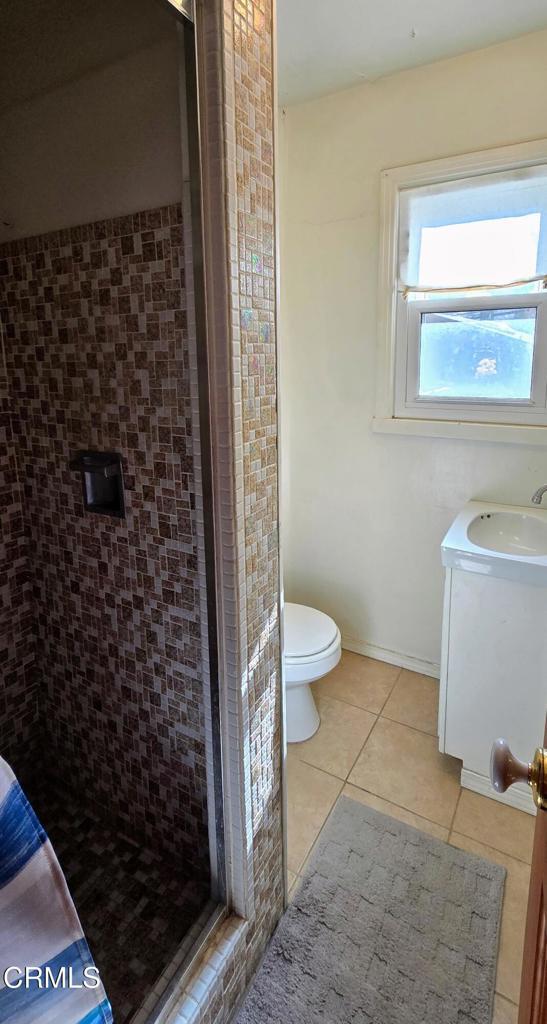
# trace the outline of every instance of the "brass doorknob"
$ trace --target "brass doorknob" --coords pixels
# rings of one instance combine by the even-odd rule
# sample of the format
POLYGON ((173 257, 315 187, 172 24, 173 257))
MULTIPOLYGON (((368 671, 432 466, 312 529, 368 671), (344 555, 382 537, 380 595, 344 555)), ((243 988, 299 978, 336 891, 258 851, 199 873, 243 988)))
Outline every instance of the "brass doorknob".
POLYGON ((503 793, 513 784, 517 782, 525 782, 530 785, 534 802, 539 809, 547 810, 547 749, 540 748, 536 749, 533 761, 529 763, 522 762, 513 755, 506 740, 500 737, 493 744, 491 754, 491 766, 490 771, 492 787, 499 793, 503 793))

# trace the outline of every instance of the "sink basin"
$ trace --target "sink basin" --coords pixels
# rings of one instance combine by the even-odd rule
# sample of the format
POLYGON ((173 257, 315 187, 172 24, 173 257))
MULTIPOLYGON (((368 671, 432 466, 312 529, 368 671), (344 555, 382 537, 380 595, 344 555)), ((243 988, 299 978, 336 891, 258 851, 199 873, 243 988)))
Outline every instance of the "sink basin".
POLYGON ((474 500, 467 503, 453 522, 441 545, 442 561, 445 567, 547 587, 547 509, 512 506, 474 500))
POLYGON ((471 521, 467 530, 468 539, 474 544, 485 549, 514 555, 535 556, 547 555, 547 522, 527 513, 503 512, 483 512, 471 521))

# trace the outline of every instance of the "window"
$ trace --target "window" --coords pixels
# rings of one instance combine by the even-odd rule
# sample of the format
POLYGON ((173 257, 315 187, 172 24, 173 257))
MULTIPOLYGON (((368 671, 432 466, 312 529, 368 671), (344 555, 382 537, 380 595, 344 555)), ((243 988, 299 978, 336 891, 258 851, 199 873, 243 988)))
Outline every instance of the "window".
POLYGON ((547 141, 383 172, 383 234, 380 299, 386 354, 380 384, 380 419, 385 420, 513 425, 547 427, 547 141))

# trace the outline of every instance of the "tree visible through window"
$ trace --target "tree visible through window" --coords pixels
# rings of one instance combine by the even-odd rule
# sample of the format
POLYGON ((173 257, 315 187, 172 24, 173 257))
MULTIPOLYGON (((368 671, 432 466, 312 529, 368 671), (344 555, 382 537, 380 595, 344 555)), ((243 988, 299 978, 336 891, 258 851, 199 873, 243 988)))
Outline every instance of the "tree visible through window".
POLYGON ((534 343, 536 324, 536 310, 532 307, 511 309, 489 309, 446 312, 422 313, 420 331, 419 396, 423 398, 461 398, 529 401, 531 396, 534 343))

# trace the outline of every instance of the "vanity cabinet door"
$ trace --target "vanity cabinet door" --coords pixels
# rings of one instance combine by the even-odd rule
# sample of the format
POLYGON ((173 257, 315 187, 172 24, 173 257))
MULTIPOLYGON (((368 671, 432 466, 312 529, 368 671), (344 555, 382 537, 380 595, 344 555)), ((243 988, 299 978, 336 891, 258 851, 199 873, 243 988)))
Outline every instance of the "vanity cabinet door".
MULTIPOLYGON (((443 633, 443 667, 441 686, 440 746, 443 751, 462 760, 462 784, 490 796, 490 746, 492 736, 508 736, 515 755, 525 761, 542 742, 542 725, 547 704, 547 587, 539 587, 481 575, 474 572, 450 570, 443 633)), ((526 811, 534 811, 525 784, 511 788, 506 800, 526 811)))

